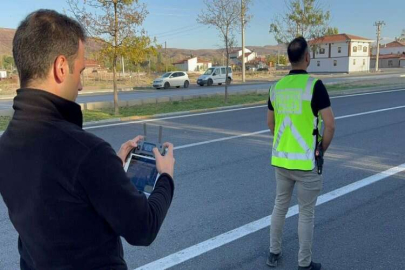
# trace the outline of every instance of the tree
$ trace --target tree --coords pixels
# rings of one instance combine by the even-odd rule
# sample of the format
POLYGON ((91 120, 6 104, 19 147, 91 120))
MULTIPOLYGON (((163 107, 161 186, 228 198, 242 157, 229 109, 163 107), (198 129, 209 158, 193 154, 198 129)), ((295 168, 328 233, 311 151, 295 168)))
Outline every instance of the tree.
POLYGON ((274 34, 276 41, 280 44, 287 44, 295 38, 301 36, 307 39, 314 39, 325 35, 330 18, 330 11, 325 11, 317 0, 288 0, 286 3, 287 7, 287 11, 284 15, 276 17, 270 25, 270 33, 274 34))
POLYGON ((325 34, 326 36, 335 35, 339 34, 339 31, 337 27, 328 27, 325 34))
MULTIPOLYGON (((152 45, 151 46, 152 42, 151 38, 143 35, 144 36, 132 37, 128 38, 124 40, 120 49, 119 54, 130 61, 130 63, 139 68, 139 65, 147 61, 152 56, 157 56, 157 49, 161 47, 157 45, 152 45)), ((153 40, 153 43, 156 44, 156 40, 153 40)))
POLYGON ((400 36, 395 38, 396 41, 405 42, 405 29, 403 29, 401 35, 400 36))
POLYGON ((142 24, 148 14, 145 4, 141 4, 136 0, 83 0, 81 5, 78 0, 67 0, 71 11, 80 23, 82 22, 88 33, 92 37, 96 38, 102 45, 101 55, 107 58, 112 62, 113 76, 114 100, 114 113, 119 115, 117 80, 117 57, 123 55, 139 55, 135 51, 145 49, 145 46, 140 46, 130 47, 129 44, 135 44, 139 45, 139 41, 143 42, 148 39, 145 35, 145 31, 138 29, 142 24))
POLYGON ((273 65, 279 64, 282 65, 287 65, 288 61, 287 56, 283 54, 280 55, 274 54, 270 55, 268 55, 266 56, 266 60, 268 64, 271 62, 273 63, 273 65))
MULTIPOLYGON (((229 56, 231 48, 236 44, 234 32, 240 29, 241 15, 242 9, 240 0, 211 0, 213 1, 204 0, 205 8, 198 16, 197 21, 198 23, 214 27, 220 32, 220 36, 225 46, 226 60, 226 66, 229 67, 229 56)), ((226 79, 225 88, 225 104, 228 100, 228 85, 230 81, 226 79)), ((226 68, 226 78, 228 77, 228 68, 226 68)), ((247 2, 251 1, 245 1, 245 6, 249 6, 247 2)), ((245 8, 245 12, 247 12, 247 8, 245 8)))
POLYGON ((10 71, 11 72, 15 71, 14 70, 15 65, 13 57, 5 55, 1 60, 1 64, 2 68, 3 68, 10 71))

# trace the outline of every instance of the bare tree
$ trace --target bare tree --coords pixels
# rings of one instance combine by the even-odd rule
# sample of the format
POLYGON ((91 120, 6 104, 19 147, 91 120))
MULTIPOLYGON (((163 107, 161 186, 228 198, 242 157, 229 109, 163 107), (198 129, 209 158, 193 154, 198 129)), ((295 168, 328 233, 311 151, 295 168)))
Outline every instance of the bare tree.
POLYGON ((126 45, 135 43, 139 44, 139 40, 144 41, 146 40, 136 36, 138 35, 145 36, 145 32, 141 29, 139 29, 148 13, 145 4, 141 4, 136 0, 83 0, 79 2, 79 0, 67 0, 70 10, 74 15, 84 26, 90 36, 95 38, 101 42, 102 46, 101 55, 110 59, 113 64, 113 77, 114 99, 114 114, 119 114, 118 98, 117 79, 116 75, 117 71, 117 57, 120 55, 139 55, 134 52, 132 54, 129 50, 140 50, 139 46, 133 47, 126 45))
MULTIPOLYGON (((230 49, 236 44, 234 32, 240 29, 241 10, 240 0, 204 0, 205 8, 198 16, 197 21, 198 23, 214 27, 219 30, 221 38, 225 46, 226 58, 226 67, 230 66, 229 65, 229 59, 230 49)), ((225 98, 225 104, 228 100, 228 86, 230 82, 228 75, 228 68, 226 68, 225 98)))

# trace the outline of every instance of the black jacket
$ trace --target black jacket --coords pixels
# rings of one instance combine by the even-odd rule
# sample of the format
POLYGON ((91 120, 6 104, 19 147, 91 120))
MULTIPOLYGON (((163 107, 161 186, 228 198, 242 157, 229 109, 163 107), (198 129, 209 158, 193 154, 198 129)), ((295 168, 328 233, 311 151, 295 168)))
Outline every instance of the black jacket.
POLYGON ((19 89, 14 100, 15 113, 7 129, 0 138, 0 192, 8 208, 11 221, 19 234, 18 246, 21 257, 21 269, 50 270, 128 269, 123 257, 123 250, 120 236, 124 237, 130 245, 148 245, 153 242, 161 226, 172 200, 174 187, 173 181, 169 175, 163 174, 157 182, 155 190, 148 199, 144 194, 139 192, 127 177, 123 169, 122 162, 108 143, 82 129, 82 114, 79 105, 41 90, 19 89))

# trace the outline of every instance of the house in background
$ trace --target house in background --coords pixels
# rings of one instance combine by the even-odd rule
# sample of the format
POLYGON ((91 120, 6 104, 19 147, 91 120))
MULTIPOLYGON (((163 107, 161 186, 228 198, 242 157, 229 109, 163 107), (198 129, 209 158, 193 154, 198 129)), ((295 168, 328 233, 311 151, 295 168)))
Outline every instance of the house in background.
MULTIPOLYGON (((379 63, 379 68, 394 68, 405 67, 405 42, 401 41, 394 41, 380 46, 379 63)), ((371 60, 371 68, 375 68, 376 60, 376 48, 375 48, 372 55, 371 60)))
POLYGON ((366 72, 370 70, 370 46, 373 40, 357 36, 346 34, 339 34, 322 37, 308 42, 311 47, 311 62, 307 72, 324 73, 343 73, 362 72, 366 72))
MULTIPOLYGON (((405 41, 394 41, 389 43, 381 45, 380 46, 380 55, 396 54, 399 55, 405 53, 405 41)), ((372 55, 376 55, 377 53, 377 49, 375 48, 373 48, 372 53, 372 55)))
MULTIPOLYGON (((241 65, 242 63, 242 49, 238 49, 233 51, 232 51, 229 56, 230 59, 233 64, 237 65, 241 65)), ((253 61, 257 58, 257 53, 245 48, 245 63, 247 63, 253 61)))
POLYGON ((177 69, 181 71, 192 72, 204 71, 209 68, 212 67, 212 62, 201 59, 197 57, 193 57, 191 58, 185 59, 178 62, 172 64, 177 68, 175 69, 177 69))
POLYGON ((7 71, 5 70, 0 70, 0 80, 5 79, 7 79, 7 71))
POLYGON ((86 69, 84 70, 84 74, 97 73, 103 70, 104 69, 102 65, 98 61, 91 59, 85 59, 85 65, 86 69))
MULTIPOLYGON (((403 54, 388 54, 384 55, 380 54, 379 59, 379 68, 394 68, 405 67, 405 53, 403 54)), ((376 61, 376 57, 374 54, 371 58, 371 62, 370 66, 371 68, 375 68, 376 61)))

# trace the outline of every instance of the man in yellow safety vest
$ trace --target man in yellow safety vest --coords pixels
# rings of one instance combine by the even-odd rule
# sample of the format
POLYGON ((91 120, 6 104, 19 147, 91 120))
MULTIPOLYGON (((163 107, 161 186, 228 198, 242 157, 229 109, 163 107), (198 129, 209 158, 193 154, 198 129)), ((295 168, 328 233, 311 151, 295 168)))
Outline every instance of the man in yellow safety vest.
POLYGON ((314 223, 314 210, 318 196, 322 187, 322 174, 316 169, 318 150, 326 151, 332 141, 335 125, 329 97, 326 89, 322 81, 310 77, 306 71, 310 63, 310 55, 307 42, 302 36, 293 40, 288 47, 288 56, 292 66, 290 73, 278 82, 272 85, 269 92, 268 113, 268 125, 274 136, 271 163, 275 168, 276 182, 277 186, 275 203, 271 219, 270 242, 270 252, 267 261, 268 266, 275 267, 282 254, 281 246, 283 227, 294 187, 296 184, 299 209, 298 235, 299 239, 298 270, 303 269, 317 270, 321 269, 321 264, 312 262, 312 243, 314 223), (324 124, 323 136, 320 136, 322 119, 324 124))

